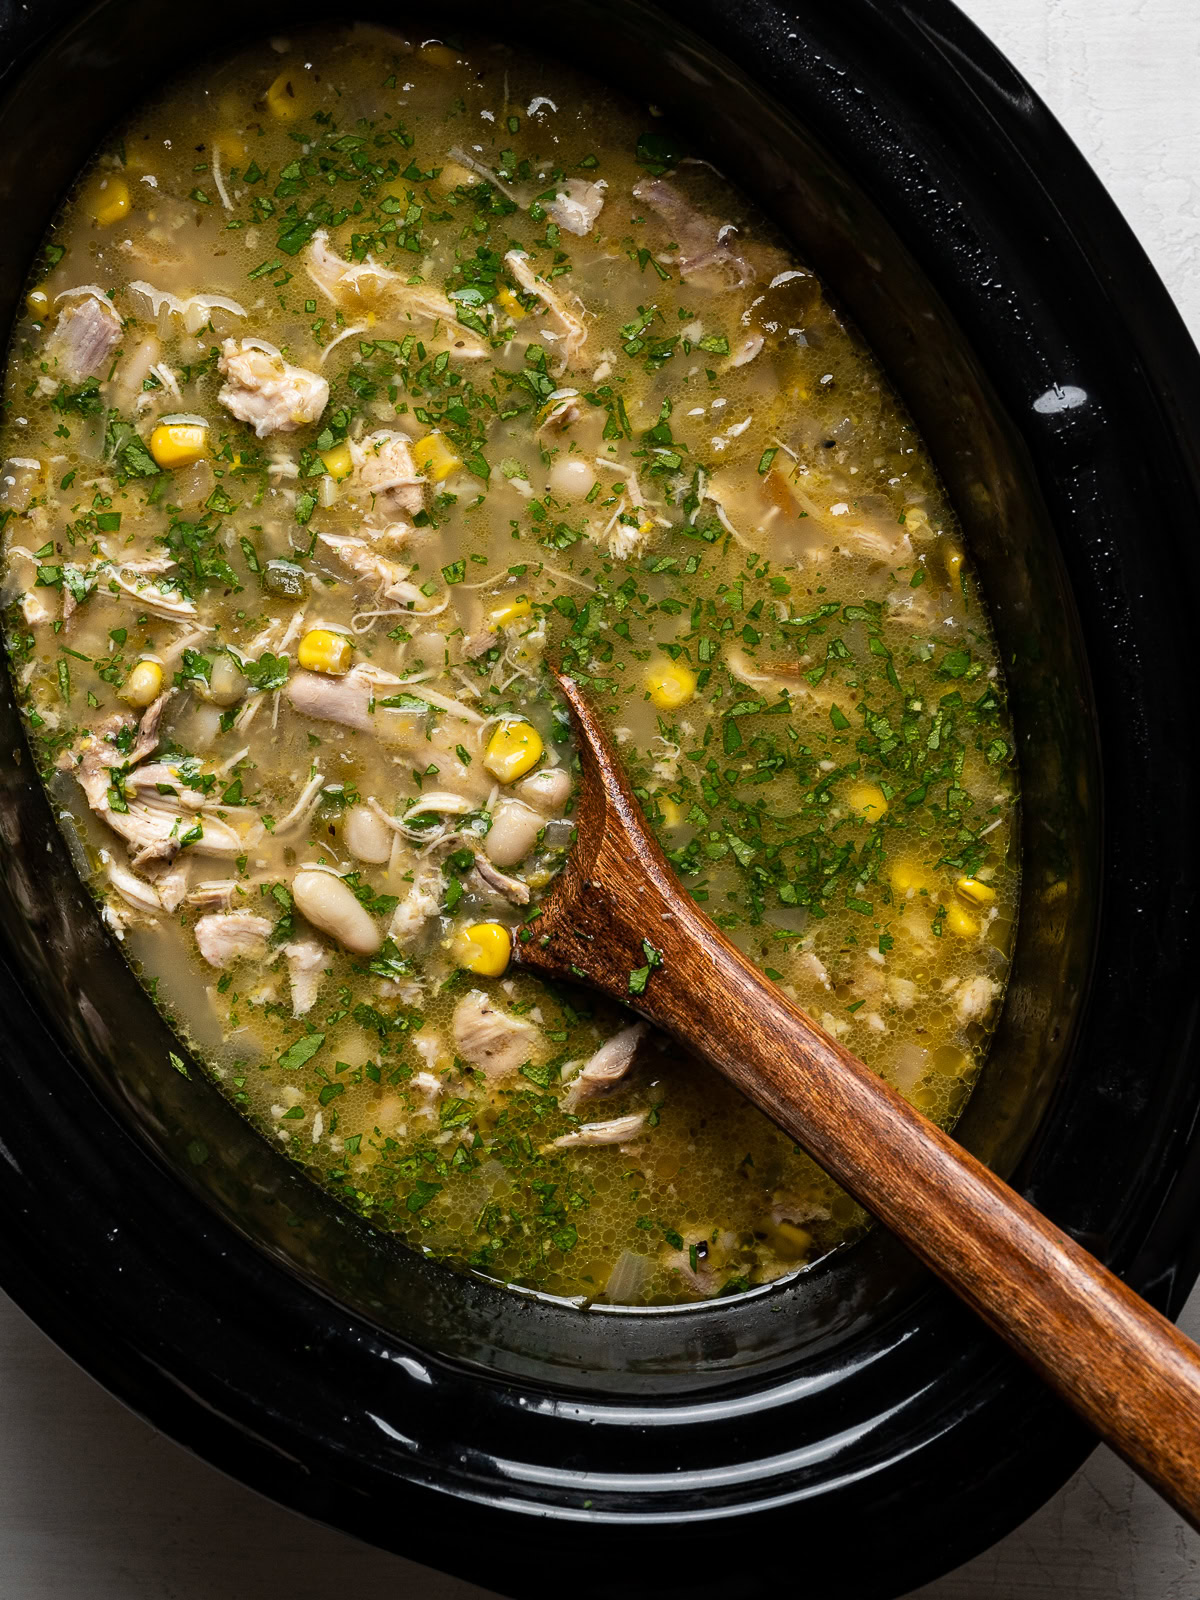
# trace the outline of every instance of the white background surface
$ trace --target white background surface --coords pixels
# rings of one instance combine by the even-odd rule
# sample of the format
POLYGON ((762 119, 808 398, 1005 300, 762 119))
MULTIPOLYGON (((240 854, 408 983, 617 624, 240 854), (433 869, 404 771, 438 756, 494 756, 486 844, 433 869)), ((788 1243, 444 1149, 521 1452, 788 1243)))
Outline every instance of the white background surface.
MULTIPOLYGON (((77 1370, 0 1296, 0 1600, 324 1600, 335 1593, 374 1600, 484 1600, 484 1593, 312 1526, 258 1499, 188 1456, 127 1413, 77 1370)), ((1194 335, 1200 335, 1200 0, 959 0, 1035 85, 1088 156, 1131 221, 1185 314, 1194 335)), ((1103 1449, 1068 1488, 1016 1533, 962 1570, 920 1591, 921 1600, 1199 1600, 1200 1541, 1103 1449)), ((1190 1332, 1200 1336, 1199 1294, 1184 1317, 1190 1332)))

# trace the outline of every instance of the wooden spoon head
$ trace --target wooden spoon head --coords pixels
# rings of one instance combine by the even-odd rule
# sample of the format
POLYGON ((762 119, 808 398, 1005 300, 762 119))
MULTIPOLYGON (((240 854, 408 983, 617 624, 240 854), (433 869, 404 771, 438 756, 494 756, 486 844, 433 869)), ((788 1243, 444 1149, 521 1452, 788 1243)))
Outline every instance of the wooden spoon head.
POLYGON ((642 942, 657 951, 665 917, 669 920, 677 903, 690 904, 643 815, 611 739, 575 680, 552 667, 556 682, 569 707, 580 756, 581 773, 575 818, 577 835, 564 866, 536 916, 514 936, 513 961, 546 975, 585 982, 636 1008, 638 989, 630 987, 630 978, 650 961, 642 942))

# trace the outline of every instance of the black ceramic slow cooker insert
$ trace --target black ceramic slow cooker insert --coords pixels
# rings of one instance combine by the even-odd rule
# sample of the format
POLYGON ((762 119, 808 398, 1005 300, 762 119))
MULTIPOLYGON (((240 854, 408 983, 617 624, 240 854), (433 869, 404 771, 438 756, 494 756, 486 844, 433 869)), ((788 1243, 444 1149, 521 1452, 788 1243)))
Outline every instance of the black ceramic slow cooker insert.
MULTIPOLYGON (((0 703, 0 1284, 96 1378, 179 1441, 259 1490, 361 1537, 518 1597, 564 1582, 579 1600, 760 1597, 796 1587, 849 1600, 894 1596, 966 1559, 1024 1518, 1078 1466, 1092 1441, 1024 1369, 882 1231, 795 1281, 698 1308, 583 1311, 522 1296, 418 1259, 339 1208, 251 1129, 201 1074, 172 1068, 173 1039, 110 941, 57 833, 6 685, 0 703)), ((511 46, 567 54, 656 106, 774 218, 867 337, 919 424, 960 514, 994 612, 1021 747, 1026 885, 1010 992, 990 1063, 958 1135, 1156 1305, 1177 1312, 1200 1264, 1196 1056, 1193 617, 1200 586, 1200 361, 1161 285, 1092 173, 1028 87, 946 0, 741 1, 534 0, 503 18, 511 46)), ((10 326, 29 263, 63 192, 111 127, 214 42, 329 20, 311 1, 219 0, 179 21, 149 0, 0 0, 0 311, 10 326)), ((454 26, 494 28, 496 10, 464 2, 454 26)), ((356 15, 405 25, 403 9, 365 0, 356 15)))

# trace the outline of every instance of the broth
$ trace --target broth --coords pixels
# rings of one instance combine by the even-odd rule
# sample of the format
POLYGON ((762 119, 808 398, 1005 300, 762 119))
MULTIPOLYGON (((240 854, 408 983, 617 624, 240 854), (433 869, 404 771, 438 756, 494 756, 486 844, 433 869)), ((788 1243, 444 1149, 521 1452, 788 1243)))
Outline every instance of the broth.
POLYGON ((953 1124, 981 1067, 1003 991, 1018 897, 1015 754, 996 649, 951 509, 912 425, 816 280, 726 180, 644 113, 579 74, 487 42, 424 43, 361 27, 259 45, 178 86, 100 154, 50 232, 9 357, 3 437, 6 638, 33 745, 79 865, 140 976, 227 1095, 320 1184, 417 1248, 546 1293, 654 1305, 738 1292, 808 1265, 859 1235, 867 1216, 757 1110, 667 1042, 591 996, 505 970, 510 928, 532 919, 570 844, 574 751, 543 660, 550 649, 603 709, 649 817, 688 890, 773 980, 936 1122, 953 1124))

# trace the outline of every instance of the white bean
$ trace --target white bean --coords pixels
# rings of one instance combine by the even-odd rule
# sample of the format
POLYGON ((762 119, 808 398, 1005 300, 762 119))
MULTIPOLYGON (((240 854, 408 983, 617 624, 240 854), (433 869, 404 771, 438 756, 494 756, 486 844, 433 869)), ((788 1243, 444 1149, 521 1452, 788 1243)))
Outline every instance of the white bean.
POLYGON ((564 768, 544 768, 517 783, 515 792, 524 800, 544 811, 557 810, 565 804, 570 793, 571 783, 569 775, 564 768))
POLYGON ((245 678, 232 658, 225 654, 220 654, 213 661, 210 679, 205 697, 218 706, 228 706, 234 704, 244 696, 247 687, 245 678))
POLYGON ((344 839, 347 848, 356 858, 367 863, 382 864, 389 860, 392 846, 393 832, 377 814, 365 805, 356 805, 347 812, 344 828, 344 839))
POLYGON ((293 879, 292 892, 296 905, 309 922, 332 937, 346 949, 359 953, 373 953, 381 946, 382 936, 377 926, 346 884, 339 878, 328 872, 302 869, 293 879))
POLYGON ((175 731, 183 737, 185 748, 208 749, 215 742, 220 732, 220 713, 215 706, 196 703, 175 731))
POLYGON ((549 484, 554 493, 572 498, 582 498, 589 493, 595 482, 595 473, 586 460, 579 456, 566 455, 558 458, 550 469, 549 484))
POLYGON ((514 800, 505 798, 498 801, 492 812, 492 826, 484 841, 484 850, 488 857, 496 866, 503 867, 513 865, 525 858, 533 847, 539 832, 546 823, 541 814, 514 800))

